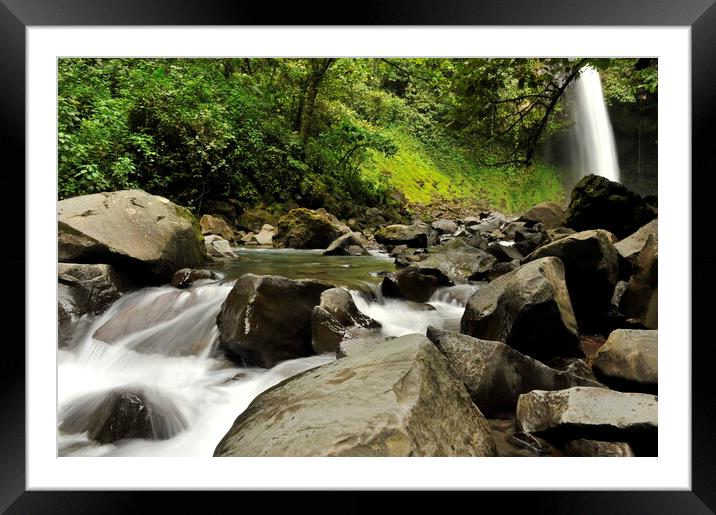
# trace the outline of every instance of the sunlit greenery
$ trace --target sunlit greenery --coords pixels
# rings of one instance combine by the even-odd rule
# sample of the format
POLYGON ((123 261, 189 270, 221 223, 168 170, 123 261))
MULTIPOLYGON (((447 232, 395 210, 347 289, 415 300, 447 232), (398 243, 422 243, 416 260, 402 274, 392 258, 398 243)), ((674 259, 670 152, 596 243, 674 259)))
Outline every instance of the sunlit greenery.
POLYGON ((477 198, 505 210, 520 210, 540 200, 558 200, 562 194, 556 171, 540 164, 539 142, 565 125, 560 99, 566 85, 586 63, 602 68, 609 99, 629 103, 656 92, 656 63, 630 59, 592 60, 542 59, 234 59, 61 59, 59 63, 58 105, 59 197, 135 187, 165 196, 199 212, 209 200, 229 200, 238 206, 293 201, 308 207, 323 207, 345 216, 362 207, 394 202, 396 188, 411 202, 428 202, 435 198, 477 198))

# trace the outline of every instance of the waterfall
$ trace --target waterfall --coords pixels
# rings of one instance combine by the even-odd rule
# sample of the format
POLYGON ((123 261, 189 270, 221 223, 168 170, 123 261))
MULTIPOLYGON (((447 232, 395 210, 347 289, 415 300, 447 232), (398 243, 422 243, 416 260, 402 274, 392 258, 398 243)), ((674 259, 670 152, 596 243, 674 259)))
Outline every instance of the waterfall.
POLYGON ((572 92, 574 96, 573 116, 576 141, 572 148, 572 161, 577 167, 578 179, 591 173, 603 176, 610 180, 620 182, 619 168, 613 132, 602 91, 600 76, 597 70, 591 67, 585 67, 574 84, 572 92))

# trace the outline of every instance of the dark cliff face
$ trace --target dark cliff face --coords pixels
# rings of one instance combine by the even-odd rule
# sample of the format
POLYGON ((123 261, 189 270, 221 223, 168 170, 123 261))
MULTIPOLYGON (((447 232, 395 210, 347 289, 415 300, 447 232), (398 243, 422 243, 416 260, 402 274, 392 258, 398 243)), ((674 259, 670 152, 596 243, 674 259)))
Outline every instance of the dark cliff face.
POLYGON ((629 104, 619 103, 608 107, 615 137, 622 181, 625 186, 643 196, 657 194, 658 148, 658 131, 657 127, 658 101, 657 96, 653 95, 644 100, 629 104))
MULTIPOLYGON (((658 99, 656 95, 652 95, 635 103, 615 103, 607 107, 613 129, 620 172, 620 180, 629 189, 643 196, 657 195, 658 147, 658 99)), ((568 129, 548 138, 541 149, 542 157, 547 163, 558 166, 567 172, 563 178, 565 186, 569 191, 580 180, 581 174, 577 169, 577 164, 572 162, 570 149, 576 144, 574 132, 568 129)))

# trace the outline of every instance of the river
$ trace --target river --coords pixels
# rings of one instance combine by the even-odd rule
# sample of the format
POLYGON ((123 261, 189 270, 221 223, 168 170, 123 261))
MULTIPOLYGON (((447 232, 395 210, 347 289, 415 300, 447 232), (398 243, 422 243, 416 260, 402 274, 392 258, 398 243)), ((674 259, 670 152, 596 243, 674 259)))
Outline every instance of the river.
POLYGON ((218 348, 216 317, 235 280, 245 273, 282 275, 293 279, 306 278, 319 279, 349 289, 359 309, 382 324, 381 334, 392 336, 425 332, 428 325, 457 330, 464 308, 464 303, 477 286, 465 284, 438 290, 429 302, 436 310, 425 311, 408 302, 382 298, 379 271, 394 270, 393 259, 380 252, 361 257, 322 256, 319 250, 284 250, 248 247, 238 249, 239 258, 209 267, 219 276, 216 280, 202 281, 183 291, 167 286, 146 288, 125 294, 102 315, 86 326, 71 348, 58 350, 58 424, 63 418, 88 416, 94 404, 86 400, 117 388, 139 390, 163 409, 163 427, 154 428, 156 432, 170 431, 175 436, 163 440, 129 439, 109 444, 99 444, 88 439, 87 433, 70 433, 58 430, 58 456, 212 456, 215 447, 237 417, 257 395, 278 382, 308 369, 333 361, 335 354, 319 355, 282 362, 270 369, 242 368, 228 361, 218 348))

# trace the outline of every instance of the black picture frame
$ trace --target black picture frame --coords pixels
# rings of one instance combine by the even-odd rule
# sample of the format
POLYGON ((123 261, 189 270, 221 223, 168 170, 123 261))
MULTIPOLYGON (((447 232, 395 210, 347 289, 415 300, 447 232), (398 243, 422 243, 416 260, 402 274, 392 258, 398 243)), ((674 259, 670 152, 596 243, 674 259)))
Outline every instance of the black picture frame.
MULTIPOLYGON (((692 169, 691 176, 693 211, 682 215, 692 219, 692 237, 708 237, 708 181, 714 175, 709 128, 716 119, 716 0, 624 0, 600 3, 583 0, 509 0, 486 2, 455 0, 406 0, 396 1, 364 0, 341 15, 332 7, 295 2, 279 6, 266 2, 243 2, 228 0, 125 0, 110 2, 95 0, 0 0, 0 93, 2 177, 4 211, 12 226, 12 242, 0 256, 6 293, 6 330, 14 327, 18 334, 4 341, 0 397, 0 508, 10 513, 134 513, 154 510, 149 501, 159 496, 160 509, 179 512, 224 510, 240 501, 240 506, 271 506, 273 512, 284 503, 287 510, 298 504, 335 511, 338 501, 342 512, 362 512, 373 508, 372 494, 342 493, 338 499, 313 492, 294 492, 290 499, 272 492, 205 492, 199 496, 185 492, 93 492, 25 491, 25 377, 24 326, 17 321, 25 319, 25 278, 18 272, 25 269, 25 248, 18 236, 33 237, 24 231, 25 198, 28 193, 25 186, 25 28, 32 26, 138 25, 414 25, 687 26, 691 28, 692 104, 692 169), (16 219, 23 219, 22 231, 16 219)), ((693 246, 691 268, 700 279, 692 283, 692 342, 665 342, 671 345, 692 346, 692 489, 688 491, 549 491, 452 493, 451 505, 467 502, 484 508, 487 502, 536 513, 714 513, 716 509, 716 408, 709 340, 699 340, 696 326, 703 327, 708 303, 700 304, 713 283, 713 259, 693 246)), ((413 492, 408 500, 403 496, 403 506, 424 504, 424 492, 413 492)))

